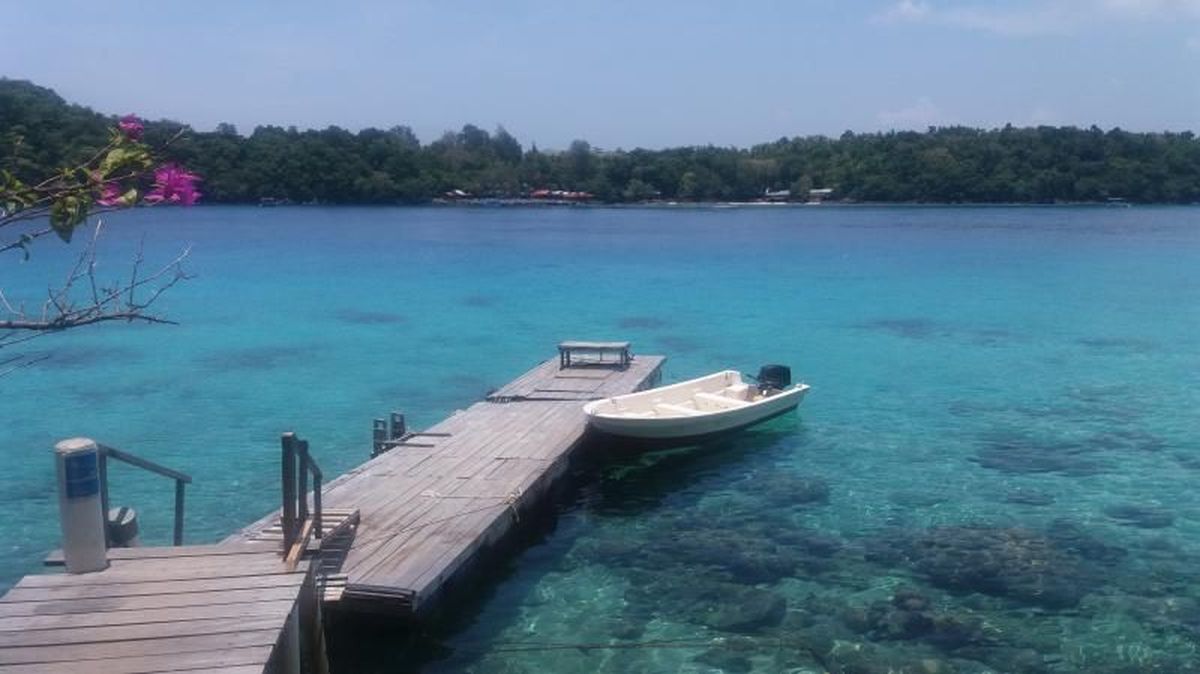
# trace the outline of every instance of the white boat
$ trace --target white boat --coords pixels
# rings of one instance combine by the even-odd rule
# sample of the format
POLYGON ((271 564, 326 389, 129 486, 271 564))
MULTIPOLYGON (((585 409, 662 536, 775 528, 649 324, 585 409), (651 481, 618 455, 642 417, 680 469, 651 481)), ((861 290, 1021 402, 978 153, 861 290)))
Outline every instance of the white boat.
POLYGON ((760 373, 758 385, 746 383, 741 373, 735 370, 727 370, 679 383, 630 394, 601 399, 587 403, 583 408, 591 425, 596 429, 612 435, 655 440, 689 440, 747 427, 797 408, 810 387, 805 384, 790 385, 790 371, 784 366, 765 366, 760 373))

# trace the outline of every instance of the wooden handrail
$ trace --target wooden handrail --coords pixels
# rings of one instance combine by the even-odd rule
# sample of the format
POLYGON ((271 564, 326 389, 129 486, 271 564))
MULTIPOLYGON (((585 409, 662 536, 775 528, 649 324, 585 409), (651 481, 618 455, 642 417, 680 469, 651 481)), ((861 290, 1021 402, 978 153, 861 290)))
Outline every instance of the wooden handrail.
POLYGON ((293 432, 286 432, 281 437, 282 504, 281 513, 281 525, 285 558, 291 566, 299 557, 310 536, 320 539, 322 535, 322 488, 323 474, 309 452, 309 442, 301 439, 293 432), (308 502, 308 480, 311 475, 313 483, 312 487, 313 501, 311 513, 308 502))
POLYGON ((101 506, 106 522, 104 529, 106 547, 110 545, 107 521, 109 506, 109 499, 107 473, 107 460, 111 458, 141 469, 175 480, 174 526, 173 537, 173 545, 178 546, 183 545, 183 535, 185 496, 185 485, 192 483, 192 478, 186 474, 110 446, 97 443, 98 449, 98 469, 100 480, 101 506))

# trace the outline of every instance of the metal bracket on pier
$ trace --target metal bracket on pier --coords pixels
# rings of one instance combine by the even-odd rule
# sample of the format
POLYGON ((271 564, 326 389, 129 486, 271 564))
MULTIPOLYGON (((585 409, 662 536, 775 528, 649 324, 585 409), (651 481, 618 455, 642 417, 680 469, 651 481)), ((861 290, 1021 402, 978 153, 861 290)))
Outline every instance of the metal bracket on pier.
POLYGON ((408 432, 404 415, 399 412, 392 412, 388 420, 377 418, 373 420, 373 444, 372 459, 399 446, 433 448, 434 444, 415 442, 411 442, 411 438, 428 437, 449 437, 450 433, 408 432))

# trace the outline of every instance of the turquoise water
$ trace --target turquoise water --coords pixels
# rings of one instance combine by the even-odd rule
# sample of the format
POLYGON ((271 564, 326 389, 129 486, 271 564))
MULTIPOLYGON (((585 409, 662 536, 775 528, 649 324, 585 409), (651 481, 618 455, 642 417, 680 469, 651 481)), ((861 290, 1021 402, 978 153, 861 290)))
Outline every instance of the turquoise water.
MULTIPOLYGON (((545 358, 562 338, 630 338, 637 352, 667 354, 667 382, 722 368, 784 362, 815 388, 799 412, 734 439, 690 451, 607 462, 563 506, 556 527, 509 562, 483 596, 435 634, 439 647, 412 651, 376 644, 354 667, 489 672, 921 671, 1200 672, 1200 499, 1193 485, 1200 472, 1200 208, 278 209, 204 207, 120 214, 109 222, 101 269, 118 276, 143 235, 150 260, 164 260, 191 243, 193 280, 169 292, 161 306, 182 326, 109 326, 31 341, 23 351, 52 358, 0 379, 5 423, 0 438, 2 588, 32 569, 57 539, 51 447, 61 437, 85 434, 189 473, 187 540, 214 541, 276 504, 277 434, 292 428, 307 436, 326 473, 338 473, 367 458, 371 418, 402 409, 415 427, 430 425, 545 358)), ((169 541, 172 485, 160 478, 115 468, 113 501, 138 507, 147 541, 169 541)), ((36 296, 72 250, 46 241, 28 265, 5 259, 2 285, 10 299, 36 296)))

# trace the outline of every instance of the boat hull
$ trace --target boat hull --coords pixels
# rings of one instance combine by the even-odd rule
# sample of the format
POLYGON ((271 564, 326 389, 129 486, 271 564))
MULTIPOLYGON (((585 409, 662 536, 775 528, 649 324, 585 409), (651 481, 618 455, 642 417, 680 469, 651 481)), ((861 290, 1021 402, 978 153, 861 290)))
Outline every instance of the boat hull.
POLYGON ((770 415, 745 424, 707 433, 678 436, 637 436, 607 432, 594 425, 590 426, 589 432, 601 442, 608 450, 618 453, 640 453, 680 447, 699 445, 730 437, 752 427, 760 425, 794 411, 797 406, 791 406, 770 415))
POLYGON ((750 400, 722 397, 721 392, 745 388, 738 372, 727 371, 718 374, 648 391, 590 403, 584 408, 592 427, 605 435, 652 440, 685 440, 700 439, 749 427, 795 409, 802 401, 809 388, 803 384, 750 400), (674 410, 675 414, 661 411, 674 410), (701 407, 702 403, 713 407, 701 407))

